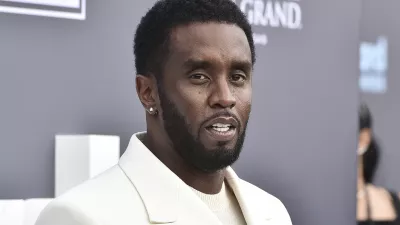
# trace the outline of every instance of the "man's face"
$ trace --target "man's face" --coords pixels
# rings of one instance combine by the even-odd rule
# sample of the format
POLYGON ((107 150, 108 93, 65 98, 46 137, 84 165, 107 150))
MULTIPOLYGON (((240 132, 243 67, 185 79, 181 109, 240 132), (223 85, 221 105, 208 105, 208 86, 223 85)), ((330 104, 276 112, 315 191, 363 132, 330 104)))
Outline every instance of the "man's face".
POLYGON ((247 39, 243 30, 234 25, 219 23, 195 23, 175 28, 171 33, 168 54, 162 73, 163 78, 158 85, 162 116, 165 129, 176 151, 191 165, 205 172, 211 172, 222 169, 232 164, 238 159, 244 140, 246 127, 250 115, 252 88, 251 82, 252 76, 252 61, 250 48, 247 39))

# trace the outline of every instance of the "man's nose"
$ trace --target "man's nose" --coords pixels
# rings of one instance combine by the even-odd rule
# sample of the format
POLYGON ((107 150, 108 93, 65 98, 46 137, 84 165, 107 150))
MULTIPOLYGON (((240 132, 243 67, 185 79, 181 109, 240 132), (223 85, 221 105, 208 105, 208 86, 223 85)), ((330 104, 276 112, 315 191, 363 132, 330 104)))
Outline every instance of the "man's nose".
POLYGON ((209 103, 212 108, 233 108, 236 104, 236 99, 232 91, 232 88, 229 83, 230 82, 225 79, 221 79, 221 80, 216 82, 214 85, 211 95, 209 99, 209 103))

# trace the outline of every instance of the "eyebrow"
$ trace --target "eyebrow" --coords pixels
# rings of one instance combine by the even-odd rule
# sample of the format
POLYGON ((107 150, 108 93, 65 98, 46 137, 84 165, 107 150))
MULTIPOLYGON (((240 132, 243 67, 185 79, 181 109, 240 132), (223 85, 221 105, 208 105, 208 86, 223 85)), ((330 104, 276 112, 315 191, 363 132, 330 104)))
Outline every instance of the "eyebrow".
MULTIPOLYGON (((189 58, 183 64, 185 68, 191 69, 195 68, 196 69, 202 68, 200 69, 207 69, 212 67, 212 63, 211 62, 206 60, 189 58)), ((233 69, 250 70, 248 71, 252 70, 253 64, 248 60, 234 60, 231 64, 231 68, 233 69)))
POLYGON ((253 63, 252 65, 251 61, 245 60, 236 60, 234 61, 233 61, 231 66, 233 70, 234 69, 238 69, 247 71, 251 71, 253 67, 253 63))
POLYGON ((199 59, 197 59, 190 58, 186 60, 183 65, 184 65, 185 68, 191 69, 195 68, 196 69, 203 68, 201 69, 206 69, 212 67, 212 63, 208 61, 199 59))

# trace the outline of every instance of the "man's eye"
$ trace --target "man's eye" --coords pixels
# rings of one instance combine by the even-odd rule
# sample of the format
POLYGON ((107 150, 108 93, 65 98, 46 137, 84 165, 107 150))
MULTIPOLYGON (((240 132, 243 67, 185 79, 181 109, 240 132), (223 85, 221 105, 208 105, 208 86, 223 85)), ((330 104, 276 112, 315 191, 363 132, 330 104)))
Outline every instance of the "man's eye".
POLYGON ((207 75, 200 73, 195 73, 197 74, 193 74, 189 76, 190 82, 196 85, 202 85, 208 83, 210 79, 207 75))
POLYGON ((190 76, 191 79, 202 80, 207 80, 208 79, 205 75, 201 74, 194 74, 190 76))
POLYGON ((231 76, 231 80, 234 82, 244 82, 246 80, 246 76, 241 74, 234 74, 231 76))

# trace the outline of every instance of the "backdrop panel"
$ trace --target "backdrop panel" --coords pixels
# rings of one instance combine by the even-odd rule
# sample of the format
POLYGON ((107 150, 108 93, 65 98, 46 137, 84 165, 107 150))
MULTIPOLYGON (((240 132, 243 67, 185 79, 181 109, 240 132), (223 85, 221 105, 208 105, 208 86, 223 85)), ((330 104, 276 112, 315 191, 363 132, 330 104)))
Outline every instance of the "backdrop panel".
POLYGON ((28 15, 43 16, 60 18, 73 19, 84 20, 86 16, 86 0, 0 0, 0 12, 9 13, 28 15))
POLYGON ((357 87, 358 77, 358 36, 360 12, 360 1, 332 1, 328 0, 279 2, 263 1, 249 1, 243 0, 236 3, 247 3, 247 14, 253 17, 253 23, 257 36, 265 34, 269 43, 257 47, 258 61, 254 78, 254 98, 252 115, 244 153, 236 167, 241 175, 281 198, 286 205, 296 225, 320 225, 355 224, 356 138, 358 95, 357 87), (269 24, 254 15, 260 14, 253 8, 261 5, 272 7, 268 12, 269 24), (280 15, 279 5, 275 4, 282 4, 288 15, 282 19, 285 23, 273 23, 280 15))

